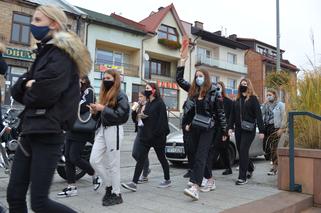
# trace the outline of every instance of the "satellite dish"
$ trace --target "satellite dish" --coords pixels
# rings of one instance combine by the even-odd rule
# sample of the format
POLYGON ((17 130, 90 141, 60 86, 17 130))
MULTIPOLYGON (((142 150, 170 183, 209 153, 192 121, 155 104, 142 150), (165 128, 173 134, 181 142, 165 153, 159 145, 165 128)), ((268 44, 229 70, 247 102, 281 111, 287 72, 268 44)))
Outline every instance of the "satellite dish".
POLYGON ((146 53, 144 53, 144 59, 147 61, 149 61, 150 58, 148 54, 146 53))

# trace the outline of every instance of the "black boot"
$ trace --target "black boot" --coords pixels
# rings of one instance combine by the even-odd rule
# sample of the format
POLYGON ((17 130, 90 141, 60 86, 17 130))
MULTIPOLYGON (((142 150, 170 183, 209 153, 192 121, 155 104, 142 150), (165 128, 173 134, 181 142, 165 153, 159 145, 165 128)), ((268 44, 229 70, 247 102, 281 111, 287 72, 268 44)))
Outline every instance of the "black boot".
POLYGON ((109 201, 109 206, 110 206, 123 203, 123 200, 121 194, 116 195, 115 193, 112 193, 110 203, 109 201))
POLYGON ((224 175, 228 175, 232 174, 232 172, 231 168, 227 169, 221 174, 224 175))
POLYGON ((192 170, 189 169, 187 172, 188 173, 186 173, 182 176, 185 178, 190 178, 192 174, 192 170))
POLYGON ((109 206, 111 201, 112 195, 112 187, 106 187, 106 192, 102 200, 102 205, 105 206, 109 206))

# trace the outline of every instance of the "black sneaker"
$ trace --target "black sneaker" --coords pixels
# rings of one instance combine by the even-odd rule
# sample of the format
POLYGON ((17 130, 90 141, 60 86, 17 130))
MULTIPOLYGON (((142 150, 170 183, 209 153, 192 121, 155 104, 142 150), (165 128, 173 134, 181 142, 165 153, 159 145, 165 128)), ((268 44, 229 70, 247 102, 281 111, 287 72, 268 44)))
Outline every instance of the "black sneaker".
POLYGON ((106 204, 111 201, 112 189, 112 187, 106 187, 106 191, 104 196, 102 200, 104 206, 105 203, 106 204))
POLYGON ((63 189, 62 191, 57 194, 58 199, 59 198, 63 198, 76 196, 78 195, 77 192, 77 187, 75 186, 68 186, 68 187, 63 189))
POLYGON ((121 184, 123 188, 124 188, 131 191, 136 192, 137 190, 137 184, 133 182, 128 182, 130 183, 123 183, 121 184))
POLYGON ((228 175, 232 174, 232 172, 231 168, 227 169, 221 174, 224 175, 228 175))
POLYGON ((237 185, 244 185, 248 183, 248 181, 246 180, 239 179, 234 183, 237 185))
POLYGON ((109 202, 103 202, 103 206, 110 206, 119 204, 123 203, 123 200, 121 194, 117 195, 113 193, 112 192, 109 202))
POLYGON ((253 171, 251 172, 248 171, 247 174, 247 179, 248 179, 252 178, 253 174, 253 171))
POLYGON ((187 173, 186 173, 182 176, 185 178, 190 178, 192 174, 192 171, 190 170, 188 170, 187 173))

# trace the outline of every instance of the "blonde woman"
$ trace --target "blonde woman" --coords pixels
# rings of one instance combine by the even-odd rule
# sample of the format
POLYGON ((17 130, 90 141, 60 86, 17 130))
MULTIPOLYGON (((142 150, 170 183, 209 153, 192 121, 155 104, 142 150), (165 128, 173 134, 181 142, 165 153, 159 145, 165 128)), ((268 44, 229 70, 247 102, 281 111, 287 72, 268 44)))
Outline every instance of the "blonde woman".
POLYGON ((79 38, 73 32, 68 32, 66 26, 67 18, 64 12, 60 9, 53 6, 39 6, 36 10, 32 18, 31 27, 31 32, 35 39, 39 41, 38 46, 36 59, 31 69, 20 77, 11 90, 12 97, 26 107, 20 116, 22 120, 21 146, 17 149, 7 190, 7 200, 9 204, 9 211, 12 213, 18 213, 27 212, 26 195, 30 184, 31 209, 35 212, 57 212, 62 213, 76 212, 71 209, 48 198, 49 190, 57 163, 61 153, 61 146, 64 141, 63 130, 68 131, 76 120, 80 89, 79 84, 79 77, 87 75, 92 65, 88 51, 79 38))
POLYGON ((126 123, 129 117, 129 105, 127 95, 120 90, 120 77, 118 71, 113 69, 111 69, 106 71, 102 82, 99 99, 99 103, 94 104, 90 104, 91 111, 98 120, 98 125, 99 127, 96 133, 95 139, 90 158, 90 162, 97 173, 102 179, 106 187, 106 192, 103 198, 102 206, 109 206, 119 204, 123 202, 120 192, 120 149, 123 139, 123 129, 122 124, 126 123))

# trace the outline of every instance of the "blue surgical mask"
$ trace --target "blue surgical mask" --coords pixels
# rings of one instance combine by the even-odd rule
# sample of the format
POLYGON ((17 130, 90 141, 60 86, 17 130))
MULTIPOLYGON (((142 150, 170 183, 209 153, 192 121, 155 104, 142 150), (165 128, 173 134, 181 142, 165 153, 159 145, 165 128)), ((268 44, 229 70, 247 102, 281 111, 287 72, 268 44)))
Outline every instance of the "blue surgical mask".
POLYGON ((31 32, 35 39, 41 41, 49 32, 50 31, 49 26, 40 26, 32 25, 31 23, 31 29, 30 27, 31 32))
POLYGON ((196 84, 201 87, 204 83, 205 80, 204 77, 198 76, 196 79, 196 84))

